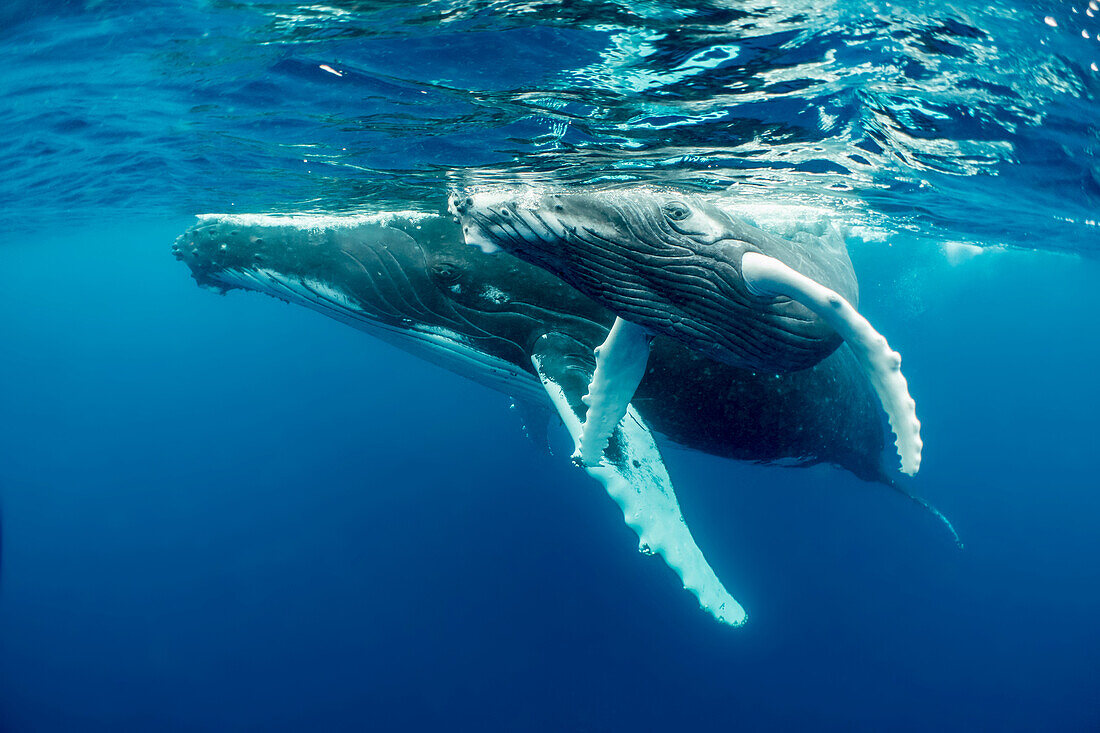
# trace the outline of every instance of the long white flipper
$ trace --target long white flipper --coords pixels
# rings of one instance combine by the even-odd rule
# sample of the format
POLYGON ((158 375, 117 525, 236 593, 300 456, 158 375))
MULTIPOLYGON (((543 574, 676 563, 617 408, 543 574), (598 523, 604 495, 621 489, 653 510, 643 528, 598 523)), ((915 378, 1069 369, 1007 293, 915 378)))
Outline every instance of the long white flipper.
POLYGON ((871 325, 847 300, 834 291, 805 276, 776 259, 756 252, 746 252, 741 259, 742 276, 749 291, 758 296, 784 296, 801 303, 829 323, 850 346, 879 397, 897 439, 896 444, 901 461, 901 471, 912 476, 919 470, 922 446, 919 421, 916 416, 915 403, 908 391, 907 381, 900 371, 901 357, 871 325))
POLYGON ((607 337, 595 351, 596 368, 583 402, 589 407, 573 459, 586 467, 598 465, 611 435, 626 413, 630 402, 644 374, 650 351, 651 334, 643 328, 617 317, 607 337))
MULTIPOLYGON (((598 465, 584 467, 587 473, 601 483, 623 511, 625 522, 638 534, 641 551, 659 554, 680 578, 684 587, 695 595, 703 609, 720 622, 734 626, 741 626, 748 619, 744 609, 725 589, 696 544, 682 515, 669 477, 652 434, 629 404, 624 418, 613 431, 611 441, 598 465)), ((580 417, 584 410, 579 396, 587 381, 588 371, 576 363, 570 363, 567 352, 557 349, 552 336, 542 336, 531 359, 551 400, 574 440, 579 442, 582 428, 580 417)))

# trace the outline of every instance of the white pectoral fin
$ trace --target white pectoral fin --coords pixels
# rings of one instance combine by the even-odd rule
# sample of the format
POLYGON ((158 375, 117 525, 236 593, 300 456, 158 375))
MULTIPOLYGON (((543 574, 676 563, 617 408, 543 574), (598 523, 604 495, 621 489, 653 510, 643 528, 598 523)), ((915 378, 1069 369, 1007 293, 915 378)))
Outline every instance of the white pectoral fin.
POLYGON ((584 401, 588 409, 574 458, 586 467, 598 464, 613 432, 625 415, 634 393, 644 375, 650 351, 651 334, 643 328, 617 317, 607 337, 595 351, 596 367, 584 401))
POLYGON ((742 276, 750 291, 756 295, 785 296, 802 304, 826 321, 848 344, 862 366, 878 396, 895 434, 902 472, 912 476, 919 470, 922 446, 919 421, 916 416, 915 402, 909 393, 907 382, 900 369, 901 357, 871 325, 847 300, 834 291, 805 276, 776 259, 756 252, 746 252, 741 260, 742 276))
MULTIPOLYGON (((681 580, 684 587, 695 595, 704 609, 720 622, 735 626, 743 624, 747 618, 744 609, 725 589, 696 544, 682 515, 671 482, 652 434, 638 415, 628 403, 625 418, 613 429, 610 441, 597 465, 585 466, 584 471, 601 483, 623 512, 625 521, 637 533, 642 551, 659 554, 681 580)), ((584 409, 581 395, 587 380, 587 373, 579 362, 570 362, 548 342, 538 346, 532 360, 548 395, 575 441, 580 441, 584 409)))

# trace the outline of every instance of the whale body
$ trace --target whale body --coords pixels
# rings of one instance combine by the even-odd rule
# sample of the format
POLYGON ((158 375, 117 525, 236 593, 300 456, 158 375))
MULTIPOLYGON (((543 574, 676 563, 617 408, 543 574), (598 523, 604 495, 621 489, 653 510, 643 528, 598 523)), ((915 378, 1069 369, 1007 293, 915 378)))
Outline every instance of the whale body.
POLYGON ((902 472, 912 475, 919 469, 922 445, 914 403, 900 370, 901 358, 858 312, 858 285, 843 239, 830 227, 820 237, 803 230, 790 239, 779 237, 730 214, 708 200, 681 192, 640 188, 605 190, 547 191, 520 188, 452 194, 448 207, 460 220, 466 241, 487 251, 504 250, 559 277, 619 316, 607 339, 597 350, 597 368, 585 399, 589 409, 575 459, 584 465, 597 459, 608 436, 618 423, 644 374, 653 333, 672 337, 695 351, 732 366, 779 372, 798 371, 816 365, 847 341, 881 403, 895 433, 902 472))
MULTIPOLYGON (((545 271, 514 258, 491 256, 463 244, 460 227, 448 217, 406 212, 346 217, 207 215, 178 238, 173 248, 200 285, 225 293, 237 289, 259 292, 309 307, 507 395, 530 416, 555 411, 578 442, 587 409, 582 397, 595 369, 592 348, 606 338, 615 315, 545 271)), ((739 626, 747 616, 710 569, 684 521, 651 430, 685 447, 737 459, 805 466, 825 462, 845 469, 866 480, 891 484, 883 468, 884 435, 875 400, 852 353, 843 346, 813 368, 788 374, 747 370, 715 362, 672 339, 655 338, 650 369, 624 419, 612 433, 598 463, 584 468, 616 500, 645 550, 661 555, 708 612, 723 622, 739 626)))
MULTIPOLYGON (((532 344, 547 331, 568 334, 589 353, 606 338, 615 314, 541 269, 512 258, 493 256, 464 245, 459 227, 445 216, 399 212, 355 217, 208 215, 178 238, 174 248, 199 285, 224 292, 235 289, 256 291, 308 306, 500 392, 535 403, 546 401, 530 358, 532 344)), ((869 481, 892 483, 884 463, 885 438, 875 399, 850 351, 842 347, 815 368, 791 373, 739 368, 711 360, 672 339, 657 337, 648 370, 633 403, 656 431, 683 447, 733 459, 798 466, 830 463, 869 481)))

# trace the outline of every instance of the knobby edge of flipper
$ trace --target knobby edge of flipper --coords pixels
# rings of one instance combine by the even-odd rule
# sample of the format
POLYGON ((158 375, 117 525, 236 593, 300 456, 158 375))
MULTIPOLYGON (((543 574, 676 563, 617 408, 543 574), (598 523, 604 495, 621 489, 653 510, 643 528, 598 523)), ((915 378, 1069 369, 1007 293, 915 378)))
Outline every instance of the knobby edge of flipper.
POLYGON ((803 305, 827 322, 848 344, 879 398, 894 433, 902 472, 911 476, 919 471, 923 444, 920 434, 920 423, 916 416, 915 402, 909 393, 907 381, 901 371, 901 355, 891 349, 886 340, 843 296, 772 257, 751 250, 743 255, 741 261, 741 275, 750 292, 759 297, 787 297, 803 305))
POLYGON ((617 317, 605 340, 594 351, 596 366, 582 401, 588 407, 573 458, 581 467, 598 465, 612 434, 626 414, 633 396, 645 373, 653 336, 643 327, 617 317))
MULTIPOLYGON (((725 589, 695 542, 683 517, 668 474, 652 433, 638 414, 629 405, 625 417, 616 427, 598 465, 583 466, 584 470, 601 484, 623 512, 625 522, 639 536, 639 549, 648 554, 658 554, 680 578, 685 589, 695 595, 701 607, 719 622, 733 626, 742 626, 748 618, 744 609, 725 589)), ((574 339, 563 334, 553 333, 540 336, 530 357, 550 399, 575 442, 579 442, 586 408, 582 400, 592 372, 590 352, 574 339)))

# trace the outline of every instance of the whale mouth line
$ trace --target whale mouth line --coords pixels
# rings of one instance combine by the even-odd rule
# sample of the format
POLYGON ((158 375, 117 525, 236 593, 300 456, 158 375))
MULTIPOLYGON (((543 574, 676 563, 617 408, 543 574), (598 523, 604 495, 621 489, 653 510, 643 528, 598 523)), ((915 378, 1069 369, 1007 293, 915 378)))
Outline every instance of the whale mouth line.
POLYGON ((409 319, 397 319, 373 312, 341 290, 317 279, 284 274, 265 267, 223 269, 208 273, 209 280, 223 286, 258 292, 292 303, 305 306, 468 378, 504 393, 536 401, 545 401, 544 390, 533 375, 502 358, 493 355, 477 347, 472 338, 452 329, 409 319))
POLYGON ((395 319, 369 309, 342 291, 314 278, 289 276, 265 267, 223 269, 209 274, 210 278, 222 284, 262 293, 319 310, 342 320, 349 319, 372 326, 402 331, 408 331, 447 336, 456 343, 468 344, 469 340, 465 336, 444 327, 432 326, 409 319, 401 319, 400 323, 395 319))

